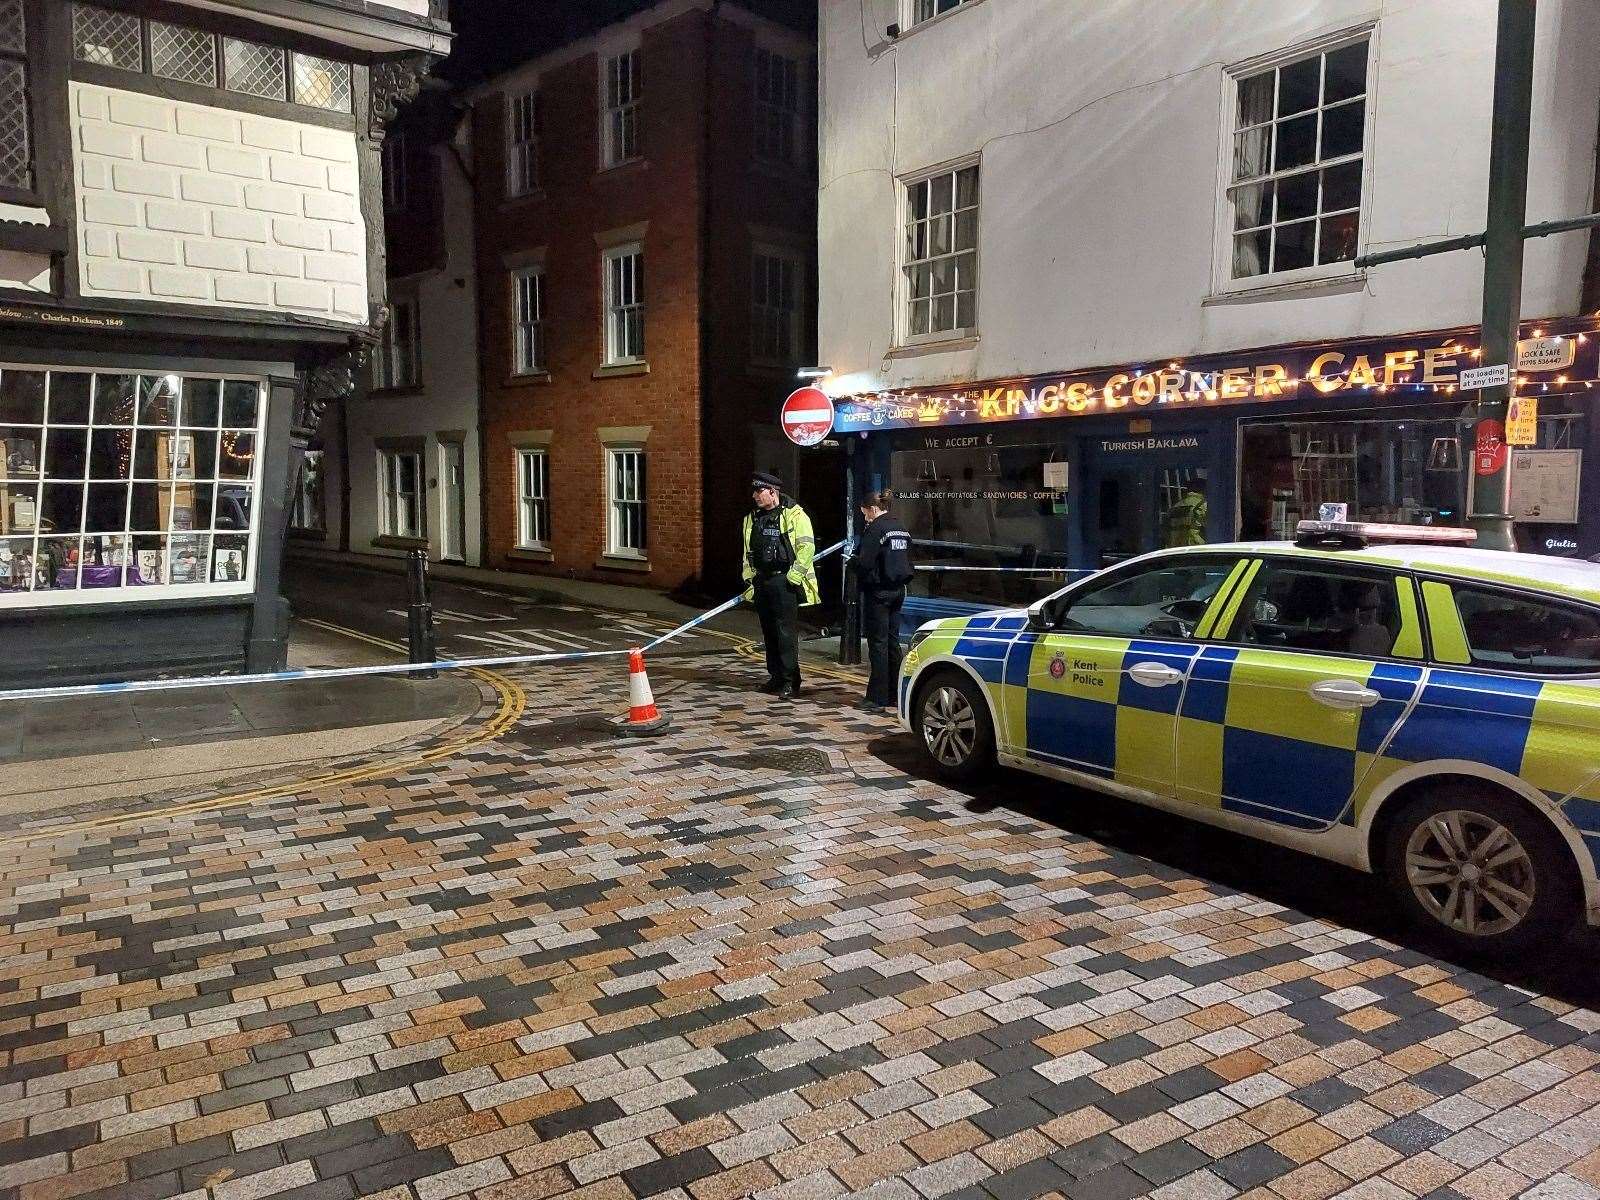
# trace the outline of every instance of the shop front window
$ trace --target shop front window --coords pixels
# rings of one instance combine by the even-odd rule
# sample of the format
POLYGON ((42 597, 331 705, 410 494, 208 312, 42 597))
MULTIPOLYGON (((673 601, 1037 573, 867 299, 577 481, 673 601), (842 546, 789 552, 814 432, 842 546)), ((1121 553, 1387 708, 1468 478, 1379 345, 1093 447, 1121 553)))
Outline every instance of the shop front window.
POLYGON ((1357 419, 1288 421, 1244 425, 1242 438, 1240 504, 1241 535, 1248 539, 1292 540, 1299 521, 1319 519, 1325 505, 1341 506, 1347 520, 1421 525, 1461 526, 1466 519, 1473 430, 1452 415, 1424 414, 1386 416, 1377 414, 1357 419))
POLYGON ((913 594, 978 603, 1028 604, 1066 581, 1068 528, 1064 449, 1055 445, 977 446, 898 451, 892 455, 890 486, 895 496, 896 512, 913 536, 915 561, 922 567, 911 587, 913 594))
POLYGON ((190 375, 48 369, 0 366, 0 608, 151 598, 170 593, 233 594, 251 590, 255 564, 255 495, 260 484, 259 445, 265 407, 261 381, 190 375))

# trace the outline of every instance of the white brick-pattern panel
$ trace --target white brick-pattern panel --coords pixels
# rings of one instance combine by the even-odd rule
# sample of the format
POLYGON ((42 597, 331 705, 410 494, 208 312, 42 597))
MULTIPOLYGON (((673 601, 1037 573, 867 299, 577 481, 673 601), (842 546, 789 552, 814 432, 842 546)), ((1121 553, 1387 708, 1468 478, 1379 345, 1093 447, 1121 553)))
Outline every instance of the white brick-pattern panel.
POLYGON ((353 133, 72 82, 71 97, 82 294, 284 312, 358 325, 367 322, 366 235, 357 195, 358 159, 353 133))

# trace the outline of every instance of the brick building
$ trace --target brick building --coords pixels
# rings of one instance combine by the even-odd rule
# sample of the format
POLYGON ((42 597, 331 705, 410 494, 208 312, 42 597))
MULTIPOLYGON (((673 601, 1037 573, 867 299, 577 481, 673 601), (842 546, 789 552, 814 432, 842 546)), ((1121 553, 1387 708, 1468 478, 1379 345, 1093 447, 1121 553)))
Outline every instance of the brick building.
MULTIPOLYGON (((737 577, 737 522, 748 504, 748 472, 758 466, 795 472, 796 463, 777 446, 776 412, 800 365, 811 362, 815 257, 814 44, 807 34, 713 0, 664 0, 640 13, 550 51, 465 93, 471 112, 480 324, 483 566, 671 588, 693 581, 724 589, 737 577)), ((821 450, 808 463, 812 474, 835 456, 821 450)), ((821 507, 843 511, 830 494, 821 507)))

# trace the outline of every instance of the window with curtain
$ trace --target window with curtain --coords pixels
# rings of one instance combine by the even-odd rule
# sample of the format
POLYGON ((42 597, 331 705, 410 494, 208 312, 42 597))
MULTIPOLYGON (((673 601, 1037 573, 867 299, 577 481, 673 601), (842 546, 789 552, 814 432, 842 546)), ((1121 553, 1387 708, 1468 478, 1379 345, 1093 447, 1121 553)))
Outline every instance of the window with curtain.
POLYGON ((1351 261, 1357 255, 1364 171, 1369 40, 1357 41, 1236 79, 1237 101, 1228 202, 1231 218, 1231 278, 1244 279, 1351 261))

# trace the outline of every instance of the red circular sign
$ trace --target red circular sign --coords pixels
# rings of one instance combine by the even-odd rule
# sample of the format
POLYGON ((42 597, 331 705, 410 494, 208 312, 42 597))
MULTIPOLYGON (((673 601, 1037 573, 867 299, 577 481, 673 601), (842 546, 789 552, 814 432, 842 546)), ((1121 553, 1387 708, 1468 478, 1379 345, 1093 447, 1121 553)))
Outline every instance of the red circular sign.
POLYGON ((1476 441, 1474 453, 1474 469, 1478 476, 1492 476, 1505 467, 1508 456, 1508 448, 1505 440, 1503 424, 1499 420, 1489 419, 1479 422, 1476 428, 1476 441))
POLYGON ((815 446, 824 440, 832 430, 835 415, 832 400, 816 387, 803 387, 791 393, 782 406, 780 423, 786 436, 795 444, 805 447, 815 446))

